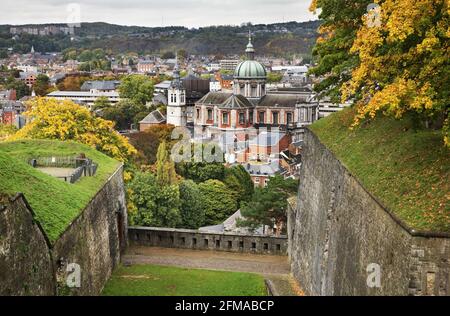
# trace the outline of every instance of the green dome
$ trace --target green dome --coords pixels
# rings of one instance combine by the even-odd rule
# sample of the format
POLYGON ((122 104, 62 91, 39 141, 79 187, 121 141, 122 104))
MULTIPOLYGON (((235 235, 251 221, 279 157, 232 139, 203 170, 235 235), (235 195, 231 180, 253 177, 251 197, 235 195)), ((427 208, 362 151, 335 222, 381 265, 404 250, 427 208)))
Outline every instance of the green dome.
POLYGON ((265 79, 267 75, 267 73, 265 67, 260 63, 256 61, 252 60, 247 60, 242 62, 237 66, 237 67, 234 73, 234 77, 237 79, 265 79))

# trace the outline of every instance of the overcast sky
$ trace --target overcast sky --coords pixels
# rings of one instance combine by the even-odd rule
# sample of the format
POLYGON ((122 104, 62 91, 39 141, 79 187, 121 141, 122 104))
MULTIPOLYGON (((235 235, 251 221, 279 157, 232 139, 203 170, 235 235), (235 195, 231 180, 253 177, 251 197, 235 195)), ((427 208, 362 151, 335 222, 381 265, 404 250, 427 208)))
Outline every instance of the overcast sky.
POLYGON ((77 17, 77 5, 80 10, 81 22, 105 22, 123 25, 156 26, 167 26, 171 25, 193 27, 230 24, 238 25, 244 22, 261 23, 271 23, 287 21, 304 21, 313 20, 318 18, 307 10, 311 0, 122 0, 80 0, 76 1, 58 0, 1 0, 2 8, 7 8, 0 18, 0 24, 59 23, 64 23, 73 17, 77 17), (68 5, 72 3, 76 4, 72 13, 68 9, 68 5))

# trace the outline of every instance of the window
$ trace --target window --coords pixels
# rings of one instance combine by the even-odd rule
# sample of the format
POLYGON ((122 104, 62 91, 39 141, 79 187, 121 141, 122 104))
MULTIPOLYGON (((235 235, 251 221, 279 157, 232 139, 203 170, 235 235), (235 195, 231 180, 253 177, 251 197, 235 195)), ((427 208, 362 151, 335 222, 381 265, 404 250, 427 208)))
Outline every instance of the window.
POLYGON ((265 112, 259 112, 259 116, 258 119, 259 123, 265 123, 265 112))
POLYGON ((260 179, 259 178, 255 178, 255 183, 258 184, 260 183, 260 179))
POLYGON ((220 240, 216 240, 216 248, 220 248, 220 240))
POLYGON ((231 249, 232 247, 232 241, 228 241, 228 248, 231 249))
POLYGON ((293 120, 292 117, 292 113, 290 112, 288 112, 286 116, 286 123, 287 125, 291 124, 293 120))
POLYGON ((242 248, 244 247, 244 242, 242 241, 239 242, 239 247, 242 248))
POLYGON ((213 110, 212 109, 208 109, 207 116, 208 114, 208 119, 209 121, 213 120, 213 110))
POLYGON ((222 124, 228 125, 229 123, 229 113, 227 112, 223 112, 222 115, 222 124))
POLYGON ((273 124, 279 124, 279 113, 277 112, 272 112, 272 118, 273 124))
POLYGON ((245 113, 241 112, 239 114, 239 124, 241 124, 241 125, 245 124, 245 113))
POLYGON ((251 110, 249 113, 249 123, 253 123, 253 113, 251 110))
POLYGON ((200 109, 196 109, 197 115, 197 119, 200 119, 200 109))

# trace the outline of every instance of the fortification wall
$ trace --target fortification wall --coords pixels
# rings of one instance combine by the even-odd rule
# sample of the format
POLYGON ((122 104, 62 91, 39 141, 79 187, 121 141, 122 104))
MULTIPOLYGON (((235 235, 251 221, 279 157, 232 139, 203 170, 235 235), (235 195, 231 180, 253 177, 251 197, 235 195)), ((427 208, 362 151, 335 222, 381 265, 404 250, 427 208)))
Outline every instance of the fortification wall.
POLYGON ((449 267, 450 251, 450 236, 443 234, 426 234, 409 231, 405 225, 371 195, 347 170, 342 164, 318 139, 311 131, 306 130, 304 138, 303 163, 300 174, 300 185, 297 206, 292 207, 288 216, 289 242, 289 250, 292 272, 307 294, 312 295, 449 295, 450 291, 449 267), (373 263, 381 268, 381 287, 368 287, 367 279, 373 281, 373 263))
POLYGON ((102 290, 104 285, 109 278, 113 270, 120 262, 120 254, 126 247, 127 235, 127 217, 125 196, 122 172, 120 167, 110 178, 102 189, 96 195, 78 218, 71 224, 54 245, 52 250, 53 256, 53 263, 56 269, 57 285, 57 294, 62 295, 98 295, 102 290), (80 266, 81 278, 81 287, 70 288, 66 287, 67 268, 69 264, 76 264, 80 266))
POLYGON ((226 233, 206 233, 195 230, 159 228, 137 227, 129 227, 129 245, 171 248, 194 249, 199 250, 209 250, 248 253, 253 253, 279 255, 286 255, 287 251, 287 237, 272 237, 253 235, 246 235, 226 233))
POLYGON ((114 268, 119 264, 121 251, 125 250, 127 242, 127 215, 121 166, 109 179, 84 210, 53 245, 49 242, 40 226, 34 219, 34 213, 23 195, 19 194, 16 198, 8 202, 0 211, 0 295, 99 295, 114 268), (80 287, 68 287, 66 281, 69 276, 73 276, 73 284, 77 283, 73 268, 74 264, 79 266, 80 278, 80 287))
POLYGON ((52 295, 55 293, 53 268, 49 246, 50 245, 38 223, 33 220, 34 215, 28 205, 23 195, 19 194, 7 202, 9 207, 0 207, 0 295, 52 295))

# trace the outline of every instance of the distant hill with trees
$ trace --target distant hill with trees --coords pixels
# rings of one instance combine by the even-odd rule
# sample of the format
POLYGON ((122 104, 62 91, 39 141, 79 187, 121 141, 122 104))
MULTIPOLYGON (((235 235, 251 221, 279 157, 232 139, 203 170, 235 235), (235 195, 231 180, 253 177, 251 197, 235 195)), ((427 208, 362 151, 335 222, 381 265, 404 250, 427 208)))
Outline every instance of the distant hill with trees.
MULTIPOLYGON (((14 51, 24 53, 30 51, 32 44, 37 52, 50 52, 61 51, 68 48, 86 48, 91 49, 107 47, 111 53, 122 53, 135 52, 141 54, 159 54, 169 51, 185 50, 190 54, 242 54, 243 48, 247 42, 247 33, 250 29, 255 35, 254 43, 259 55, 287 57, 294 55, 310 56, 312 47, 317 37, 317 30, 321 21, 310 21, 308 22, 293 22, 270 24, 260 24, 254 25, 249 23, 238 26, 214 26, 188 29, 184 27, 148 27, 124 26, 105 23, 82 23, 80 28, 75 28, 75 36, 64 35, 42 36, 22 34, 13 39, 10 33, 11 25, 0 25, 0 51, 12 47, 14 51)), ((38 28, 46 25, 25 25, 38 28)), ((63 26, 63 24, 50 24, 58 26, 63 26)))

